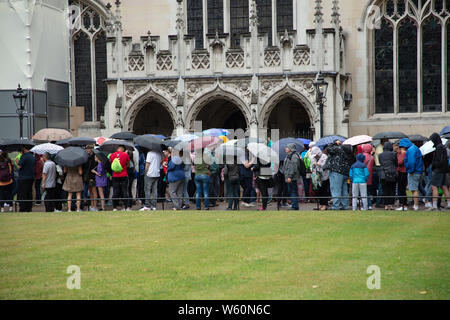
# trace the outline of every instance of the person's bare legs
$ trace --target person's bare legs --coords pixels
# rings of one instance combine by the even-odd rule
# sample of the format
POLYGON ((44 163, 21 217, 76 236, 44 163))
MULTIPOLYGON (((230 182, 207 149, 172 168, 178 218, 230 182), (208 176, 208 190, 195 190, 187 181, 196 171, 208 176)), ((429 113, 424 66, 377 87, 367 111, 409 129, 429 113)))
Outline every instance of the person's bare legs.
POLYGON ((77 201, 76 203, 77 211, 80 211, 81 203, 81 192, 77 192, 76 195, 77 201))
MULTIPOLYGON (((450 187, 448 186, 442 186, 442 189, 446 199, 445 199, 447 202, 447 208, 450 208, 450 187)), ((443 200, 444 202, 444 199, 443 200)))
POLYGON ((105 210, 105 203, 104 192, 103 187, 98 187, 98 192, 101 199, 101 205, 103 210, 105 210))
POLYGON ((416 191, 412 191, 413 200, 414 204, 414 207, 418 207, 419 203, 419 192, 417 189, 416 191))
POLYGON ((98 196, 97 193, 97 189, 94 185, 94 187, 91 187, 89 191, 90 195, 90 197, 92 205, 93 208, 97 208, 97 200, 96 200, 98 196))
POLYGON ((433 194, 432 203, 432 208, 434 209, 438 209, 437 205, 439 194, 439 192, 438 187, 432 185, 431 188, 432 186, 432 196, 433 194))
POLYGON ((68 207, 68 212, 71 212, 71 207, 72 201, 71 201, 73 193, 69 192, 68 191, 68 196, 67 200, 69 201, 67 201, 68 207))

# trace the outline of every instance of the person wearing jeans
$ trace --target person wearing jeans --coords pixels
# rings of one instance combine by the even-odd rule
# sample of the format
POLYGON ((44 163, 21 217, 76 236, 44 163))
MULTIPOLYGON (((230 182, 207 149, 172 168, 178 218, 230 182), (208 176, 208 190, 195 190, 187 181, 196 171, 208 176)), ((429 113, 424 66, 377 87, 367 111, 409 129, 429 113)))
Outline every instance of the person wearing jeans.
POLYGON ((195 176, 194 180, 196 187, 196 209, 201 211, 201 197, 203 196, 204 200, 205 210, 209 210, 209 193, 210 177, 209 166, 205 161, 203 157, 208 156, 201 150, 196 152, 194 160, 195 176))
POLYGON ((299 161, 303 162, 299 154, 297 152, 295 143, 291 143, 286 146, 285 150, 287 155, 284 161, 284 171, 287 187, 288 185, 288 193, 291 198, 292 206, 291 210, 299 210, 299 204, 298 206, 299 198, 297 181, 302 178, 299 171, 299 161))
POLYGON ((341 205, 343 210, 348 210, 348 203, 347 199, 348 195, 347 176, 330 170, 329 176, 330 184, 330 189, 332 197, 332 210, 339 210, 341 205))
POLYGON ((183 160, 177 155, 175 151, 173 151, 167 168, 168 176, 169 190, 170 196, 172 200, 173 206, 173 210, 181 210, 183 202, 183 192, 185 180, 185 176, 184 165, 183 160))

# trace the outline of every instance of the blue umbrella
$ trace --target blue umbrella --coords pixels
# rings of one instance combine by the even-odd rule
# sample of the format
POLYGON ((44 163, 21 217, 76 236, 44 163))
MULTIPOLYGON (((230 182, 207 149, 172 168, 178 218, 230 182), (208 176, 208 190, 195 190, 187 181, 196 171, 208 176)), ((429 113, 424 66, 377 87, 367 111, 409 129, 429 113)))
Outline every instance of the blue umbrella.
POLYGON ((146 134, 152 136, 153 136, 162 140, 168 139, 166 137, 160 134, 146 134))
POLYGON ((178 141, 189 142, 198 138, 200 136, 198 136, 194 134, 183 134, 185 135, 178 136, 173 139, 174 140, 178 141))
POLYGON ((300 153, 304 150, 304 143, 294 138, 283 138, 273 144, 272 149, 276 152, 278 153, 280 161, 284 161, 287 155, 285 149, 288 144, 295 144, 297 148, 297 152, 300 153))
POLYGON ((450 133, 450 125, 445 126, 442 130, 441 129, 440 135, 444 135, 448 133, 450 133))
POLYGON ((315 146, 316 146, 322 149, 324 147, 329 144, 333 143, 337 140, 343 142, 348 139, 344 137, 339 135, 328 135, 330 136, 325 136, 318 140, 315 146))
POLYGON ((208 129, 203 131, 203 135, 212 136, 225 136, 231 133, 227 130, 225 129, 221 129, 213 128, 212 129, 208 129))
POLYGON ((303 142, 304 145, 308 145, 313 141, 308 139, 302 138, 297 138, 297 140, 303 142))

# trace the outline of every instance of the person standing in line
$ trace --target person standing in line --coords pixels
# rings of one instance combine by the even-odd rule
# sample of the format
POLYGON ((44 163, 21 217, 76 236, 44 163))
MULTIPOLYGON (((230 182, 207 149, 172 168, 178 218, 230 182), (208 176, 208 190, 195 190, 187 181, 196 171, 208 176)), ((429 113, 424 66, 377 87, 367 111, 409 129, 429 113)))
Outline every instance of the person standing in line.
POLYGON ((145 154, 142 150, 142 148, 139 148, 139 169, 138 171, 139 173, 137 185, 137 198, 139 198, 138 203, 140 204, 144 204, 145 198, 145 172, 146 158, 145 154))
POLYGON ((188 190, 189 182, 191 181, 192 173, 192 162, 190 154, 188 154, 185 158, 184 155, 184 151, 182 150, 180 151, 180 155, 184 161, 184 165, 185 181, 183 187, 184 204, 182 208, 184 210, 186 210, 190 208, 189 199, 189 194, 188 190))
POLYGON ((298 188, 297 183, 298 179, 302 179, 302 175, 298 168, 299 168, 299 162, 301 162, 304 167, 304 163, 300 156, 297 152, 295 143, 291 143, 286 146, 285 150, 287 155, 284 161, 284 170, 285 180, 288 186, 288 191, 290 198, 291 196, 292 208, 289 210, 299 210, 299 199, 298 188))
POLYGON ((389 142, 385 142, 383 149, 384 151, 379 155, 380 167, 380 177, 383 191, 384 201, 385 210, 393 210, 395 199, 395 188, 397 180, 397 155, 393 151, 393 145, 389 142))
POLYGON ((42 196, 41 190, 42 178, 44 162, 41 155, 37 154, 34 155, 35 161, 35 179, 34 183, 35 191, 35 203, 36 205, 40 205, 42 196))
POLYGON ((367 189, 367 182, 370 176, 369 171, 367 167, 364 163, 366 157, 362 153, 358 153, 356 157, 356 162, 352 166, 349 173, 350 178, 352 182, 352 208, 354 212, 357 208, 357 202, 359 195, 361 195, 363 206, 361 210, 368 210, 367 189))
POLYGON ((239 165, 240 169, 240 177, 241 181, 240 182, 243 189, 242 199, 243 205, 247 207, 251 207, 255 206, 251 201, 251 194, 253 189, 252 185, 253 181, 253 172, 250 170, 254 163, 254 158, 250 159, 250 155, 247 148, 245 152, 245 157, 240 161, 243 162, 239 165))
POLYGON ((112 186, 113 184, 113 211, 117 211, 120 203, 120 198, 125 198, 123 211, 131 211, 131 210, 128 192, 128 173, 127 171, 130 165, 130 160, 129 156, 125 151, 125 146, 118 146, 117 151, 110 156, 111 167, 113 171, 112 186), (116 164, 120 164, 120 166, 113 163, 116 161, 116 164))
MULTIPOLYGON (((415 145, 408 139, 401 139, 399 146, 400 148, 406 150, 404 159, 404 163, 405 169, 407 173, 407 178, 408 188, 412 193, 414 205, 413 208, 415 211, 419 210, 419 189, 422 179, 424 171, 424 163, 423 159, 422 154, 419 148, 415 145)), ((403 205, 404 209, 406 206, 406 201, 403 205)), ((406 196, 406 189, 405 194, 406 196)))
POLYGON ((404 211, 408 210, 407 203, 406 190, 408 181, 406 168, 405 165, 406 149, 404 145, 400 142, 399 146, 396 153, 397 155, 397 174, 398 178, 397 185, 397 192, 399 203, 399 207, 395 211, 404 211))
POLYGON ((449 160, 446 149, 443 144, 439 134, 433 133, 429 140, 433 142, 436 150, 433 153, 431 168, 432 172, 431 179, 432 194, 433 196, 432 203, 432 207, 426 210, 429 211, 436 211, 441 209, 438 206, 439 188, 441 188, 445 197, 447 200, 447 208, 450 208, 450 194, 448 186, 446 184, 446 175, 449 170, 449 160))
POLYGON ((173 205, 173 210, 181 210, 183 202, 183 192, 184 188, 185 178, 184 164, 182 159, 177 155, 175 150, 173 150, 167 167, 169 188, 170 197, 171 197, 173 205))
POLYGON ((105 195, 104 191, 106 187, 107 189, 108 184, 108 180, 107 176, 106 165, 96 156, 95 155, 95 159, 97 163, 97 167, 92 170, 92 173, 95 174, 95 181, 99 196, 101 200, 101 211, 105 211, 105 195))
POLYGON ((209 210, 209 195, 210 175, 209 166, 206 162, 204 158, 206 156, 203 149, 196 151, 194 162, 195 172, 195 177, 194 179, 196 187, 196 209, 201 211, 201 198, 203 197, 204 202, 205 210, 209 210))
POLYGON ((5 212, 8 207, 11 208, 7 202, 11 200, 11 196, 13 181, 13 177, 14 171, 13 166, 9 158, 5 157, 5 153, 0 151, 0 201, 1 213, 5 212))
POLYGON ((46 195, 44 201, 44 205, 47 212, 56 212, 56 205, 55 207, 57 197, 56 196, 56 183, 57 175, 56 164, 52 161, 49 153, 44 153, 43 158, 44 164, 42 174, 42 188, 46 191, 46 195))
POLYGON ((143 208, 139 209, 142 211, 156 210, 157 205, 158 191, 158 182, 160 178, 160 174, 161 158, 161 153, 152 150, 148 150, 146 158, 144 187, 145 185, 145 199, 143 208))
POLYGON ((95 156, 93 151, 94 147, 93 145, 88 145, 85 149, 89 155, 88 161, 84 164, 83 169, 83 181, 85 185, 88 189, 90 200, 90 206, 89 211, 98 211, 97 206, 97 196, 98 198, 95 179, 95 175, 93 171, 97 165, 97 163, 95 160, 95 156))
POLYGON ((262 205, 258 210, 263 211, 267 210, 268 199, 269 197, 268 188, 274 185, 271 163, 264 163, 258 158, 256 164, 251 168, 255 175, 256 179, 256 184, 261 193, 262 205))
POLYGON ((67 196, 68 212, 72 212, 72 200, 74 193, 76 196, 76 208, 77 212, 81 212, 81 196, 84 189, 83 180, 83 170, 81 165, 76 167, 65 167, 64 170, 66 177, 64 181, 63 190, 67 192, 67 196))
POLYGON ((22 154, 20 160, 16 159, 16 164, 19 171, 18 189, 19 211, 22 212, 31 212, 33 204, 32 202, 33 198, 32 191, 34 181, 35 159, 33 155, 30 151, 29 147, 25 146, 22 149, 22 154))
POLYGON ((390 140, 387 139, 381 139, 380 144, 376 146, 374 155, 375 159, 375 161, 374 180, 377 181, 377 193, 378 197, 377 197, 375 206, 381 208, 384 201, 381 197, 383 196, 383 192, 381 180, 381 168, 379 159, 379 155, 383 152, 384 144, 390 140))
POLYGON ((377 193, 376 188, 376 184, 374 181, 374 173, 375 159, 373 155, 374 149, 373 151, 373 146, 370 144, 366 144, 362 145, 362 152, 365 157, 365 159, 364 163, 367 167, 369 171, 369 178, 367 182, 368 204, 368 209, 372 211, 372 206, 375 202, 377 193))
POLYGON ((319 210, 321 211, 328 210, 330 191, 329 174, 329 170, 323 170, 327 160, 327 150, 326 145, 322 152, 319 147, 312 147, 310 154, 310 159, 311 181, 314 190, 317 190, 319 198, 319 210))
POLYGON ((237 162, 238 160, 237 156, 234 156, 233 163, 229 163, 225 164, 223 173, 226 187, 226 192, 228 197, 228 205, 227 210, 238 210, 239 206, 240 182, 240 170, 239 166, 237 162))

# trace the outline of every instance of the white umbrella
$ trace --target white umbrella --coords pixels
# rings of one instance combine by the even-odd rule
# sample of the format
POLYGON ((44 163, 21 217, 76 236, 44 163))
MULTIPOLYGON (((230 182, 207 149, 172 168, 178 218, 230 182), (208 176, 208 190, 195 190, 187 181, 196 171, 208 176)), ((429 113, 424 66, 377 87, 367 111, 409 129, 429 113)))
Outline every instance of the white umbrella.
POLYGON ((360 136, 355 136, 348 139, 343 142, 343 144, 348 144, 354 146, 372 142, 372 137, 365 135, 358 135, 360 136))
MULTIPOLYGON (((431 140, 427 142, 420 147, 420 151, 421 151, 423 156, 424 156, 435 151, 436 149, 434 146, 433 140, 432 142, 431 140)), ((441 138, 443 146, 444 145, 446 144, 448 140, 444 138, 441 138)))
POLYGON ((275 150, 262 143, 255 143, 253 142, 248 144, 247 148, 251 154, 265 162, 278 163, 279 163, 279 156, 275 150))
POLYGON ((44 143, 46 144, 41 144, 34 147, 30 150, 32 152, 41 155, 47 152, 47 153, 51 154, 55 154, 64 149, 64 148, 58 145, 50 143, 44 143))

